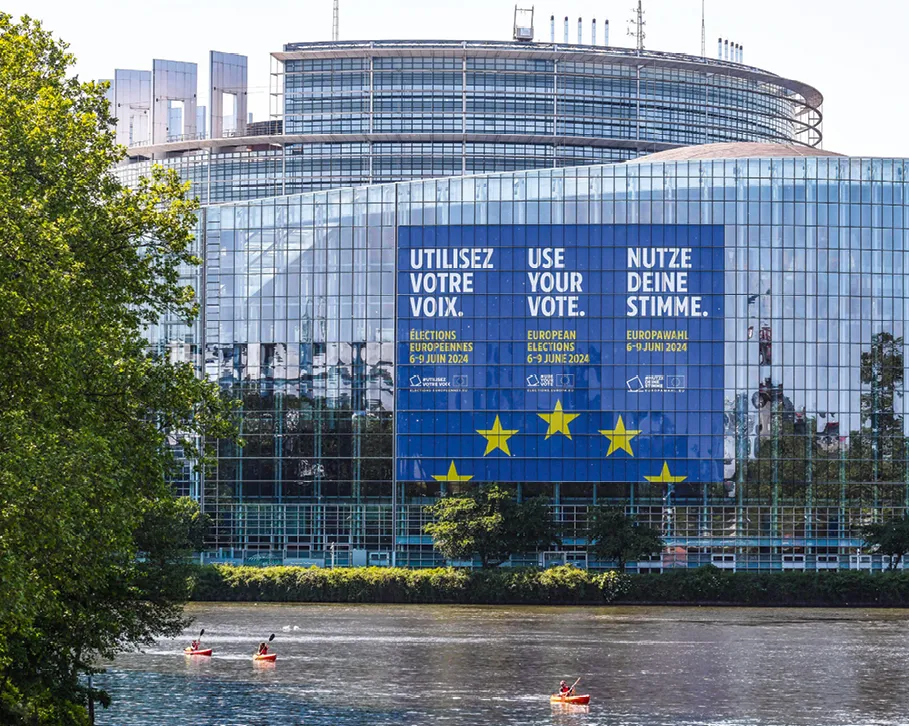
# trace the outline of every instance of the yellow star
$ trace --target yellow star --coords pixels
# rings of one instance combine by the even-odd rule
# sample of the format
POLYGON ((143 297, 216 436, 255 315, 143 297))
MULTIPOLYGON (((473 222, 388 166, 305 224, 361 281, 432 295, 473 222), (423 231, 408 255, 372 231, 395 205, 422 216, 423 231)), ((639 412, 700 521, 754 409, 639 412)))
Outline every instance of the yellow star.
POLYGON ((571 436, 568 425, 572 421, 580 415, 578 414, 563 413, 561 401, 557 401, 555 408, 552 414, 536 414, 548 423, 548 427, 545 438, 546 439, 557 433, 562 433, 571 441, 571 436))
POLYGON ((492 428, 488 430, 477 430, 477 432, 487 440, 486 449, 483 456, 485 456, 497 449, 501 449, 506 454, 511 456, 507 441, 512 436, 518 432, 518 430, 504 430, 501 426, 500 418, 497 414, 492 428))
POLYGON ((676 483, 684 481, 687 477, 685 476, 679 476, 671 475, 669 470, 668 463, 664 461, 662 471, 660 475, 652 476, 643 476, 646 480, 652 483, 676 483))
POLYGON ((468 481, 474 477, 471 475, 462 475, 458 474, 454 461, 452 461, 447 473, 442 475, 433 475, 433 479, 444 482, 453 482, 468 481))
POLYGON ((642 432, 639 430, 626 430, 621 414, 613 430, 599 430, 600 433, 607 437, 610 441, 610 446, 606 456, 610 456, 613 453, 619 450, 624 450, 633 457, 634 455, 631 445, 630 440, 642 432))

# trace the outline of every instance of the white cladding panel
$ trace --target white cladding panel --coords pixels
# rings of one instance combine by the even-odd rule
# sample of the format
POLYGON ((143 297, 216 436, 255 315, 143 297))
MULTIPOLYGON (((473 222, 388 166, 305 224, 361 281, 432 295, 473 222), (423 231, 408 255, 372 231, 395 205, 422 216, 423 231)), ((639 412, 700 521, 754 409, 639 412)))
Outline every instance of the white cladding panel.
POLYGON ((209 90, 210 124, 211 138, 218 138, 224 136, 226 130, 235 135, 242 136, 246 133, 248 79, 247 74, 247 56, 210 50, 210 86, 209 90), (227 93, 234 96, 233 112, 229 118, 225 118, 224 97, 227 93))
POLYGON ((197 65, 193 63, 154 59, 152 74, 152 137, 153 143, 164 143, 169 140, 177 140, 196 137, 197 91, 197 65), (171 109, 175 107, 182 102, 181 127, 171 128, 172 118, 171 109))
POLYGON ((150 142, 150 118, 152 74, 148 71, 121 69, 115 69, 113 86, 113 114, 116 119, 116 133, 117 143, 128 146, 136 144, 150 142))

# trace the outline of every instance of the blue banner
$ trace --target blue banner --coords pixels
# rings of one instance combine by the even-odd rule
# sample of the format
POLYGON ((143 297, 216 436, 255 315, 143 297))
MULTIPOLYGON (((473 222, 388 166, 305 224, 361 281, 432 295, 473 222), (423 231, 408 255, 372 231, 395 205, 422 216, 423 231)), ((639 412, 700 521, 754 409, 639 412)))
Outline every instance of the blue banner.
POLYGON ((722 226, 672 225, 507 225, 399 227, 397 269, 396 464, 399 481, 546 482, 645 482, 668 485, 722 481, 723 437, 724 243, 722 226))

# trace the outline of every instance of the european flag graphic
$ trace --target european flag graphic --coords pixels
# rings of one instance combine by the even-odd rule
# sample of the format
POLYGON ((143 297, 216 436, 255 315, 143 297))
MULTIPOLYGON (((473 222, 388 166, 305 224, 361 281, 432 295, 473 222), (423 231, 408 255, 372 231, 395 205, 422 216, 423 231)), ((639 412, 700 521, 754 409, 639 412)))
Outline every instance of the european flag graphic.
POLYGON ((495 225, 400 227, 397 266, 396 476, 402 481, 483 482, 636 482, 667 485, 722 481, 723 446, 724 239, 722 226, 680 225, 495 225))

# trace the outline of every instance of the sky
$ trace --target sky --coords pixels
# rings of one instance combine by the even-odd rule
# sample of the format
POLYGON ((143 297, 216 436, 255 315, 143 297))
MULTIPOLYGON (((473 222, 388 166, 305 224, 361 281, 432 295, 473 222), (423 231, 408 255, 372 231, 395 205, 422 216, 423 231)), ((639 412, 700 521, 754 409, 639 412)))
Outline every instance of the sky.
MULTIPOLYGON (((909 157, 909 138, 906 133, 909 103, 906 89, 909 0, 871 0, 863 4, 848 0, 705 0, 707 55, 715 57, 718 36, 744 45, 744 63, 813 85, 824 94, 824 148, 851 155, 909 157)), ((200 103, 204 103, 209 49, 249 56, 250 109, 259 121, 268 117, 269 107, 270 54, 289 42, 331 40, 332 0, 155 0, 143 4, 114 0, 5 0, 2 12, 35 17, 57 36, 68 42, 77 59, 76 71, 83 79, 112 78, 113 68, 150 69, 152 58, 196 62, 199 66, 200 103)), ((511 39, 514 0, 340 0, 340 36, 341 40, 408 39, 507 40, 511 39)), ((576 42, 578 17, 584 17, 584 43, 590 43, 590 20, 596 17, 600 44, 604 18, 610 20, 610 45, 631 46, 634 39, 625 35, 634 0, 520 0, 521 6, 535 5, 536 40, 549 41, 549 15, 557 16, 557 41, 562 37, 561 18, 570 17, 570 38, 576 42)), ((701 0, 644 0, 646 49, 700 54, 701 0)))

